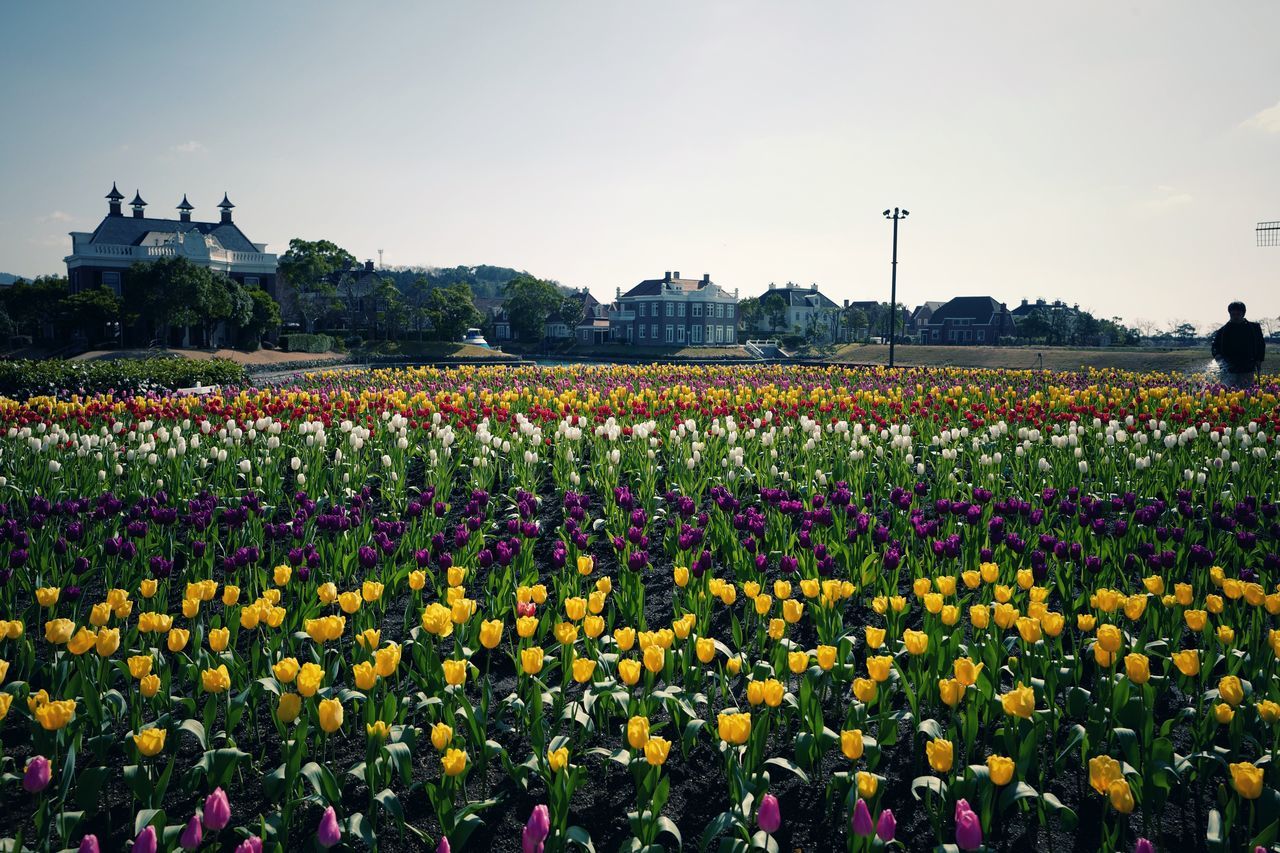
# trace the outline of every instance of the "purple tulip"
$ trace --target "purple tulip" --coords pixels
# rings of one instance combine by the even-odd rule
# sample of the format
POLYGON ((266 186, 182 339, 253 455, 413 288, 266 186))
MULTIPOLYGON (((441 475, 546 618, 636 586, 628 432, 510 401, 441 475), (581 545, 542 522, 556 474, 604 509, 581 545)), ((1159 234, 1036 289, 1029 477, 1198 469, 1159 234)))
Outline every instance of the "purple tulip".
POLYGON ((323 848, 331 848, 341 840, 341 830, 338 824, 335 811, 331 805, 325 811, 319 823, 316 834, 317 841, 323 848))
POLYGON ((861 836, 869 836, 873 833, 874 829, 871 816, 865 800, 858 798, 854 811, 852 819, 852 829, 855 834, 861 836))
POLYGON ((877 824, 877 835, 881 841, 888 843, 894 839, 896 834, 896 819, 891 809, 884 809, 880 815, 877 824))
POLYGON ((37 793, 44 790, 49 784, 51 780, 51 765, 48 759, 40 755, 36 755, 27 762, 23 778, 23 787, 30 793, 37 793))
POLYGON ((545 840, 548 836, 550 831, 550 820, 548 807, 544 804, 538 804, 533 810, 522 833, 522 853, 542 853, 545 840))
POLYGON ((257 836, 251 836, 240 843, 235 849, 235 853, 262 853, 263 847, 263 841, 257 836))
POLYGON ((229 824, 231 817, 230 805, 226 794, 221 787, 217 787, 206 799, 203 811, 203 822, 206 827, 215 832, 219 831, 229 824))
POLYGON ((451 847, 448 839, 446 836, 442 836, 436 849, 436 853, 451 853, 451 847))
POLYGON ((956 805, 956 845, 963 850, 977 850, 981 848, 983 843, 983 835, 979 818, 970 808, 966 800, 960 798, 956 805))
POLYGON ((1155 849, 1153 843, 1148 839, 1144 837, 1139 837, 1135 845, 1134 853, 1155 853, 1155 849))
POLYGON ((96 836, 92 834, 88 834, 83 837, 78 849, 78 853, 100 853, 100 847, 99 842, 96 836))
POLYGON ((202 845, 203 836, 202 825, 199 815, 193 815, 180 835, 179 842, 180 846, 185 850, 193 851, 198 849, 202 845))
POLYGON ((765 794, 761 801, 757 815, 757 823, 760 829, 769 834, 776 832, 781 825, 781 816, 777 798, 771 794, 765 794))
POLYGON ((154 826, 148 825, 136 838, 132 849, 132 853, 156 853, 158 845, 157 834, 154 826))

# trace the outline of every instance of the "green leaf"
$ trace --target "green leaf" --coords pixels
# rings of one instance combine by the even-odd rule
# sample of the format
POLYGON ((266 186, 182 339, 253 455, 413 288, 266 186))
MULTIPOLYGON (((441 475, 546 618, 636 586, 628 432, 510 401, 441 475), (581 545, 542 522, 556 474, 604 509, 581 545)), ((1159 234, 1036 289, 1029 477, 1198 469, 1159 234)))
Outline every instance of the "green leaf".
POLYGON ((576 845, 589 853, 595 853, 594 844, 588 831, 580 826, 575 825, 568 828, 565 833, 566 840, 576 845))
POLYGON ((1057 816, 1065 831, 1073 832, 1078 824, 1078 816, 1072 809, 1066 806, 1052 793, 1041 794, 1041 799, 1045 804, 1051 814, 1057 816))
POLYGON ((998 808, 1002 813, 1019 800, 1039 797, 1038 791, 1025 782, 1019 781, 1013 784, 1005 786, 999 797, 998 808))
POLYGON ((793 774, 805 784, 809 783, 809 778, 805 772, 791 760, 780 757, 773 757, 764 762, 766 766, 774 766, 787 771, 793 774))
POLYGON ((390 788, 384 789, 374 796, 374 800, 380 805, 402 825, 405 819, 403 808, 397 795, 390 788))
POLYGON ((719 835, 735 825, 744 826, 738 814, 732 811, 726 811, 721 813, 706 826, 701 836, 699 846, 700 853, 706 853, 712 841, 719 835))
POLYGON ((930 775, 915 777, 911 784, 911 790, 913 797, 917 800, 923 800, 923 791, 930 791, 936 794, 945 802, 947 795, 947 785, 940 778, 930 775))

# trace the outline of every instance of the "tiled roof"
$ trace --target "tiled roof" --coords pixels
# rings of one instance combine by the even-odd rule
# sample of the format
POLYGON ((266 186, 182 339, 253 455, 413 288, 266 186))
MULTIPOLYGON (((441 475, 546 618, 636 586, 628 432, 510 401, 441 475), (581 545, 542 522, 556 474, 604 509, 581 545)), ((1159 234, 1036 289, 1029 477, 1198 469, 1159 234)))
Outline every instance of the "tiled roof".
POLYGON ((818 291, 805 287, 789 286, 771 289, 761 296, 762 299, 770 294, 779 294, 786 300, 789 307, 804 307, 834 309, 840 308, 836 303, 818 291))
MULTIPOLYGON (((623 294, 623 297, 652 296, 661 295, 664 284, 674 285, 687 292, 694 292, 708 283, 698 279, 673 278, 669 280, 663 279, 656 279, 644 280, 623 294)), ((714 283, 709 283, 718 288, 714 283)))
POLYGON ((185 222, 168 219, 140 218, 129 216, 106 216, 92 234, 89 243, 94 244, 125 245, 140 245, 144 237, 150 232, 180 233, 195 230, 202 234, 214 236, 226 250, 244 252, 258 252, 255 247, 234 223, 185 222))
POLYGON ((930 320, 930 324, 942 324, 948 319, 970 319, 974 323, 979 325, 992 323, 992 318, 1000 313, 1003 307, 1002 303, 989 296, 955 297, 935 310, 930 320))

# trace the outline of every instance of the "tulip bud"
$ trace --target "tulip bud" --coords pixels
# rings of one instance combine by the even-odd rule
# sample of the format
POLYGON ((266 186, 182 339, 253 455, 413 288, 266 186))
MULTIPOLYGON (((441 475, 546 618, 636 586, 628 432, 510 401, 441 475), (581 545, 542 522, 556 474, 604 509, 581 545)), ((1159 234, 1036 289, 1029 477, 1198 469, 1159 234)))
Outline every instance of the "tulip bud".
POLYGON ((316 831, 316 840, 324 848, 330 848, 338 844, 342 836, 333 807, 329 805, 323 814, 316 831))
POLYGON ((260 837, 256 836, 251 836, 240 843, 235 849, 235 853, 262 853, 263 847, 263 843, 260 837))
POLYGON ((886 809, 881 812, 878 820, 876 833, 880 840, 887 843, 893 840, 896 834, 896 819, 891 809, 886 809))
POLYGON ((202 843, 202 827, 199 815, 193 815, 179 837, 179 844, 184 850, 193 851, 198 849, 202 843))
POLYGON ((84 836, 78 849, 78 853, 100 853, 100 847, 99 842, 96 836, 92 834, 89 834, 84 836))
POLYGON ((158 845, 157 834, 154 826, 148 825, 136 838, 133 845, 132 853, 156 853, 158 845))
POLYGON ((49 784, 51 780, 51 764, 47 758, 37 755, 27 762, 23 778, 23 788, 30 793, 37 793, 44 790, 49 784))
POLYGON ((760 829, 769 834, 776 832, 781 824, 781 816, 777 798, 771 794, 765 794, 761 801, 757 815, 757 823, 760 829))
POLYGON ((522 853, 541 853, 544 842, 550 831, 550 819, 548 807, 544 803, 535 806, 522 832, 522 853))
POLYGON ((865 800, 858 797, 855 807, 851 823, 853 832, 859 836, 870 836, 874 830, 872 820, 865 800))
POLYGON ((1134 849, 1134 853, 1155 853, 1154 847, 1151 841, 1141 836, 1137 841, 1134 849))
POLYGON ((202 815, 204 824, 211 830, 216 832, 227 826, 231 818, 230 805, 226 794, 221 787, 217 787, 206 799, 202 815))
POLYGON ((962 799, 957 801, 956 808, 956 844, 962 850, 977 850, 981 848, 983 843, 982 829, 979 818, 970 808, 966 800, 962 799))

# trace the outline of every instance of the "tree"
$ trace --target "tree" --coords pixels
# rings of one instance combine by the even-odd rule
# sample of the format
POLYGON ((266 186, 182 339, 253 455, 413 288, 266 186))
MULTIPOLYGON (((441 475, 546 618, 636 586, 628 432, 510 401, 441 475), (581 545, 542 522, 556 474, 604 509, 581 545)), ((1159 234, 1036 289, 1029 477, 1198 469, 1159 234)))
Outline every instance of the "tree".
POLYGON ((759 300, 761 314, 765 324, 773 331, 784 335, 790 331, 787 321, 787 311, 788 307, 786 299, 779 293, 775 291, 768 291, 759 300))
POLYGON ((854 305, 850 305, 843 309, 843 321, 845 332, 845 340, 851 340, 854 332, 858 330, 868 329, 869 325, 868 314, 862 309, 854 305))
POLYGON ((140 316, 147 336, 167 339, 173 328, 201 325, 204 321, 202 307, 210 303, 211 275, 208 269, 195 264, 185 257, 169 257, 150 262, 133 264, 126 278, 125 291, 125 302, 136 308, 140 316))
POLYGON ((379 277, 373 289, 372 298, 374 305, 375 336, 380 323, 387 340, 395 339, 407 315, 403 299, 393 279, 389 277, 379 277))
POLYGON ((1198 333, 1196 328, 1192 323, 1184 321, 1179 322, 1175 321, 1170 330, 1169 334, 1179 342, 1185 344, 1191 343, 1197 336, 1198 333))
POLYGON ((457 283, 448 287, 438 287, 430 291, 424 311, 433 331, 433 337, 438 340, 450 342, 458 342, 467 330, 482 321, 483 317, 474 305, 470 287, 464 283, 457 283))
POLYGON ((506 297, 505 309, 515 337, 528 341, 541 341, 545 336, 545 325, 552 313, 559 310, 563 299, 561 291, 553 282, 535 278, 525 272, 509 281, 504 290, 506 297))
POLYGON ((420 339, 423 329, 428 323, 426 310, 427 301, 432 290, 428 278, 424 275, 417 275, 405 285, 402 294, 405 313, 405 321, 414 331, 420 339))
POLYGON ((30 281, 20 279, 11 286, 0 291, 0 299, 18 334, 28 335, 34 340, 45 337, 46 326, 53 317, 50 310, 68 294, 68 281, 64 278, 53 276, 43 276, 30 281))
POLYGON ((332 279, 337 274, 352 268, 356 262, 355 256, 328 240, 307 241, 296 238, 290 241, 288 250, 278 261, 278 271, 287 284, 292 301, 308 332, 314 331, 316 323, 326 315, 342 307, 337 287, 332 279))
POLYGON ((90 342, 99 341, 104 337, 106 325, 119 319, 122 305, 120 300, 108 287, 100 286, 64 297, 58 304, 58 313, 67 325, 81 332, 90 342))
POLYGON ((758 332, 762 317, 762 312, 759 297, 748 297, 739 301, 737 311, 740 327, 747 334, 758 332))
POLYGON ((555 319, 567 326, 572 334, 574 329, 584 321, 586 297, 579 295, 572 295, 562 299, 559 309, 556 313, 555 319))
POLYGON ((252 351, 259 347, 262 337, 272 330, 281 326, 282 318, 278 303, 265 291, 257 287, 245 287, 245 293, 251 305, 248 319, 239 327, 239 347, 252 351))
POLYGON ((1047 311, 1037 308, 1016 319, 1015 326, 1017 335, 1032 343, 1043 343, 1048 341, 1054 330, 1051 319, 1047 311))

